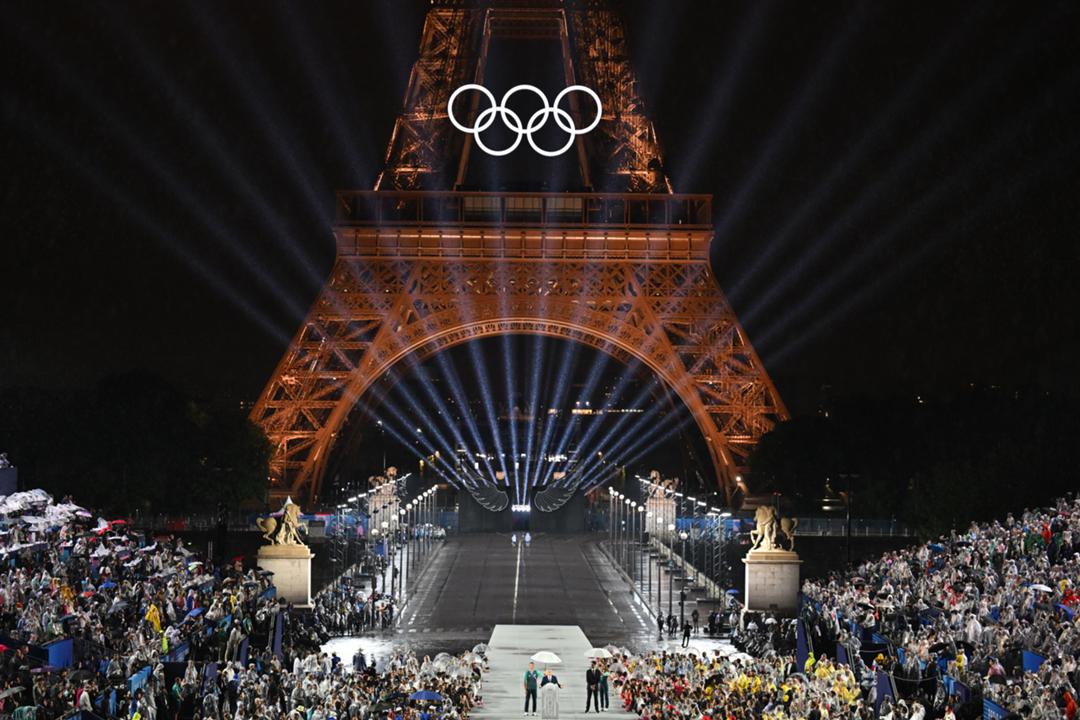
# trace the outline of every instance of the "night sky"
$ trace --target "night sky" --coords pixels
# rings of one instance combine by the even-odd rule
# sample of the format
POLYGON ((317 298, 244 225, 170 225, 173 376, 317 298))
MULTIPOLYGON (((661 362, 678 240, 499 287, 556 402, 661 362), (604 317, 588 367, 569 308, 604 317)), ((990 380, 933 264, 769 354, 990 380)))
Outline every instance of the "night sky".
MULTIPOLYGON (((647 2, 624 2, 638 77, 665 152, 667 170, 677 191, 715 193, 715 272, 793 412, 811 412, 826 384, 838 395, 948 391, 972 382, 1080 390, 1080 130, 1080 6, 1074 2, 944 3, 647 2)), ((138 369, 155 372, 196 395, 255 399, 313 299, 334 257, 329 225, 335 189, 372 187, 417 49, 426 2, 269 2, 226 3, 4 3, 0 11, 3 187, 0 193, 0 386, 82 387, 112 373, 138 369)))

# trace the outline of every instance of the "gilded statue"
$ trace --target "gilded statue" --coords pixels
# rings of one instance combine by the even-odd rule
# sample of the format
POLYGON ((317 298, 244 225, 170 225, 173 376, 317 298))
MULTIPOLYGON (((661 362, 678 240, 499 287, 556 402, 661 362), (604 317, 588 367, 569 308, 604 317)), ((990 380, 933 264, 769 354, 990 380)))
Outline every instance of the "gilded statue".
POLYGON ((290 545, 301 546, 305 545, 299 535, 301 508, 288 497, 282 508, 280 520, 274 517, 261 518, 256 520, 256 524, 263 532, 263 538, 272 545, 290 545))

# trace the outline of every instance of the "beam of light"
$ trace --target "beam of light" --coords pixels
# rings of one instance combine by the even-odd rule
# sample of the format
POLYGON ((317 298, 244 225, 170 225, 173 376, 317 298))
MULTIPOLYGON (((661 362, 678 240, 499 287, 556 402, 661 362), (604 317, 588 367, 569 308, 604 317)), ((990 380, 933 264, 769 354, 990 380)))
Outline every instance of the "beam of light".
POLYGON ((270 100, 274 97, 257 62, 249 61, 243 69, 236 59, 242 49, 238 44, 235 35, 231 40, 224 37, 217 22, 208 16, 205 4, 188 2, 187 7, 190 15, 213 46, 233 86, 246 103, 253 122, 295 178, 296 184, 312 213, 322 224, 330 224, 333 220, 323 199, 330 194, 322 191, 317 192, 310 181, 311 177, 319 177, 319 173, 313 172, 310 160, 302 153, 300 143, 294 139, 286 136, 281 121, 282 113, 270 100))
MULTIPOLYGON (((360 175, 366 175, 373 161, 370 157, 362 157, 354 140, 358 128, 347 126, 338 109, 345 103, 352 105, 353 93, 336 91, 327 84, 325 63, 319 61, 313 48, 316 41, 312 38, 306 12, 297 12, 296 7, 290 4, 274 5, 281 28, 290 35, 309 84, 314 90, 319 102, 322 116, 328 120, 336 143, 348 159, 353 182, 357 186, 366 185, 360 175)), ((367 122, 367 113, 353 113, 349 120, 367 122)))
MULTIPOLYGON (((582 343, 572 340, 564 340, 563 362, 558 367, 558 376, 553 401, 550 405, 560 412, 567 403, 570 389, 571 370, 577 366, 582 343)), ((574 325, 581 325, 585 313, 589 312, 589 299, 583 295, 585 289, 597 282, 600 270, 597 263, 587 263, 581 268, 585 276, 577 296, 565 296, 563 301, 572 303, 573 310, 569 321, 574 325)), ((538 453, 539 458, 548 458, 558 416, 549 414, 544 420, 543 435, 538 453)), ((552 462, 544 472, 538 462, 536 469, 536 477, 532 481, 531 486, 549 485, 556 468, 552 462)), ((553 454, 560 456, 566 453, 566 448, 572 433, 572 415, 567 424, 553 454)), ((591 388, 599 374, 607 364, 607 354, 605 353, 599 368, 594 367, 586 383, 591 388)))
POLYGON ((784 317, 789 314, 776 311, 776 306, 796 284, 796 280, 812 269, 812 264, 826 257, 829 251, 834 249, 845 231, 855 226, 857 220, 871 209, 892 198, 886 191, 901 184, 906 176, 921 169, 926 154, 947 138, 950 132, 959 127, 980 100, 1001 86, 1004 75, 1015 68, 1015 63, 1035 34, 1044 27, 1041 23, 1028 28, 1019 41, 1011 45, 1011 50, 1001 55, 951 102, 941 112, 932 123, 926 124, 909 146, 894 154, 895 160, 885 171, 877 175, 817 239, 806 245, 806 249, 778 280, 771 282, 768 292, 753 302, 741 315, 744 325, 753 326, 759 317, 774 314, 784 317))
POLYGON ((722 137, 731 111, 735 105, 733 99, 735 90, 747 73, 745 66, 752 56, 767 14, 768 3, 752 3, 741 19, 739 29, 734 35, 736 40, 722 65, 724 69, 721 77, 709 84, 712 89, 707 106, 699 115, 704 120, 698 123, 690 141, 685 144, 686 152, 675 167, 682 168, 680 186, 693 188, 699 180, 704 163, 711 157, 718 138, 722 137))
POLYGON ((508 423, 510 431, 510 444, 513 463, 508 464, 508 470, 512 471, 513 483, 516 498, 518 503, 524 503, 524 487, 520 480, 518 471, 520 463, 518 438, 517 415, 514 404, 515 390, 514 386, 515 382, 514 348, 509 334, 503 334, 500 338, 500 343, 502 347, 502 361, 504 373, 504 383, 506 394, 508 423))
MULTIPOLYGON (((626 433, 605 453, 605 457, 613 457, 613 464, 625 466, 631 465, 652 452, 682 431, 694 419, 689 412, 680 413, 676 411, 667 413, 655 426, 652 432, 636 436, 631 433, 626 433)), ((581 487, 587 489, 607 478, 609 470, 598 464, 588 470, 581 487)))
MULTIPOLYGON (((549 411, 544 419, 541 439, 538 450, 538 455, 542 457, 548 457, 548 449, 556 427, 558 415, 566 403, 570 388, 571 369, 576 366, 579 353, 582 346, 579 342, 566 340, 563 345, 562 361, 556 364, 557 374, 554 386, 554 395, 548 401, 549 411), (550 412, 553 408, 557 413, 550 412)), ((534 486, 546 484, 542 477, 539 464, 536 469, 536 475, 531 484, 534 486)))
POLYGON ((772 234, 747 270, 736 274, 733 282, 726 287, 727 295, 734 305, 742 305, 742 299, 758 277, 769 274, 772 265, 781 260, 791 259, 785 255, 795 235, 820 208, 823 202, 837 193, 839 181, 851 175, 853 169, 881 142, 890 139, 889 132, 918 92, 927 88, 934 77, 938 75, 946 61, 985 13, 986 5, 979 5, 974 12, 964 17, 966 21, 958 24, 944 41, 936 44, 936 51, 911 74, 898 92, 894 93, 881 111, 876 114, 873 124, 866 127, 840 160, 834 163, 824 179, 815 183, 814 190, 806 196, 777 232, 772 234))
POLYGON ((932 214, 939 205, 949 199, 950 195, 964 190, 969 178, 978 176, 994 155, 1012 145, 1017 136, 1028 132, 1037 119, 1053 111, 1056 98, 1064 96, 1056 93, 1075 86, 1080 71, 1074 71, 1065 78, 1044 91, 1038 111, 1033 113, 1030 106, 1010 123, 999 125, 989 142, 980 147, 976 153, 968 156, 960 168, 919 198, 915 205, 906 208, 901 218, 861 247, 859 251, 848 256, 845 262, 814 288, 795 310, 780 318, 758 336, 759 347, 765 347, 794 323, 802 326, 849 279, 859 274, 883 248, 932 214))
MULTIPOLYGON (((447 467, 448 472, 444 472, 436 463, 427 463, 428 459, 435 455, 436 450, 427 439, 420 436, 426 453, 418 451, 414 443, 416 436, 409 432, 409 422, 410 418, 401 416, 399 408, 390 403, 392 407, 391 414, 396 422, 400 422, 406 430, 402 431, 397 430, 392 423, 384 421, 381 426, 396 439, 401 447, 413 455, 416 459, 425 461, 425 465, 455 487, 460 487, 456 471, 440 456, 436 458, 447 467)), ((386 402, 387 398, 385 396, 371 398, 379 403, 381 407, 387 407, 386 402)), ((369 404, 372 408, 375 403, 369 404)))
MULTIPOLYGON (((581 393, 576 396, 589 401, 592 396, 596 385, 603 377, 612 359, 608 353, 600 351, 600 359, 591 368, 581 393)), ((575 424, 581 421, 575 419, 573 411, 580 401, 573 401, 573 406, 568 406, 569 418, 554 449, 554 455, 559 456, 568 455, 570 444, 573 440, 575 424)), ((578 441, 575 455, 580 455, 596 425, 592 423, 585 437, 578 441)), ((551 464, 547 469, 539 485, 550 485, 555 469, 555 465, 551 464)), ((622 376, 618 385, 619 392, 630 381, 626 376, 622 376)), ((611 397, 617 397, 619 393, 615 392, 611 397)), ((563 482, 569 482, 568 474, 563 482)), ((546 454, 546 445, 542 451, 546 454)), ((611 403, 610 399, 604 409, 611 403)))
POLYGON ((103 121, 101 125, 122 141, 144 168, 169 190, 171 194, 197 223, 250 272, 259 283, 298 320, 305 316, 305 311, 295 299, 281 292, 282 284, 274 274, 266 270, 261 263, 211 219, 217 216, 192 193, 188 186, 168 170, 168 166, 143 139, 136 128, 124 117, 105 104, 91 89, 89 82, 58 61, 53 53, 47 52, 33 44, 27 44, 27 35, 22 35, 18 39, 41 63, 49 68, 60 85, 75 95, 103 121))
POLYGON ((662 386, 662 381, 652 377, 647 385, 651 390, 647 393, 642 393, 630 409, 645 409, 642 413, 621 415, 618 419, 598 441, 590 444, 588 453, 583 455, 585 461, 578 471, 582 476, 588 476, 605 464, 618 463, 622 448, 629 442, 640 442, 644 439, 656 436, 668 421, 663 414, 663 402, 654 402, 649 408, 642 408, 645 402, 653 397, 653 391, 662 386))
MULTIPOLYGON (((206 155, 218 160, 220 171, 254 208, 254 217, 269 231, 279 246, 290 254, 311 283, 321 286, 325 281, 325 275, 318 271, 303 243, 298 243, 289 231, 288 222, 267 200, 251 179, 251 172, 240 166, 222 135, 206 118, 175 81, 172 74, 163 69, 140 35, 125 22, 126 16, 107 4, 104 9, 112 14, 122 29, 120 35, 137 56, 137 66, 149 77, 155 90, 161 91, 177 115, 185 117, 195 130, 191 136, 201 142, 207 151, 206 155)), ((338 303, 336 296, 329 295, 333 302, 338 303)))
MULTIPOLYGON (((427 397, 435 402, 437 412, 441 413, 446 410, 445 406, 435 390, 426 380, 419 365, 414 363, 411 367, 394 374, 393 392, 401 396, 409 409, 409 413, 402 414, 403 421, 416 423, 414 427, 420 428, 423 432, 418 434, 433 436, 443 452, 447 453, 452 457, 456 457, 456 449, 460 440, 460 436, 457 431, 455 423, 449 421, 449 428, 454 436, 455 442, 448 440, 441 430, 439 419, 445 415, 431 417, 426 411, 423 404, 409 388, 408 383, 403 381, 402 375, 410 370, 415 373, 420 375, 420 380, 424 383, 427 397)), ((390 400, 385 400, 386 404, 390 404, 390 400)))
MULTIPOLYGON (((657 344, 665 341, 665 334, 662 329, 665 318, 655 315, 655 311, 649 311, 654 313, 653 319, 658 326, 657 331, 648 338, 645 346, 639 348, 639 357, 646 357, 653 352, 657 344)), ((635 374, 640 362, 635 359, 634 364, 627 373, 622 376, 611 396, 612 400, 608 404, 621 396, 626 386, 635 374)), ((652 393, 652 384, 647 384, 628 407, 637 408, 641 403, 646 402, 652 393)), ((578 454, 582 455, 582 448, 586 448, 599 426, 592 425, 578 444, 578 454)), ((678 396, 689 388, 672 386, 671 390, 678 396)), ((620 427, 628 420, 628 415, 624 415, 616 423, 616 427, 620 427)), ((645 293, 644 288, 638 287, 636 291, 636 297, 644 297, 645 293)), ((683 383, 692 383, 692 372, 685 376, 683 383)), ((557 449, 557 454, 565 454, 565 444, 561 444, 557 449)), ((549 477, 553 472, 553 468, 549 470, 549 477)), ((565 441, 570 432, 563 436, 565 441)), ((653 375, 653 382, 658 379, 653 375)), ((716 312, 721 313, 719 307, 716 312)))
MULTIPOLYGON (((555 396, 548 406, 556 408, 559 413, 566 403, 571 389, 569 381, 577 364, 582 343, 571 340, 564 340, 562 360, 558 367, 558 376, 555 396)), ((582 324, 585 315, 589 310, 588 299, 583 293, 585 289, 598 280, 600 271, 596 265, 587 264, 581 267, 585 276, 576 295, 565 295, 559 302, 572 304, 571 322, 576 326, 582 324)), ((548 456, 550 444, 554 434, 558 416, 549 414, 545 417, 542 439, 537 454, 541 458, 548 456)), ((531 485, 547 485, 555 470, 553 463, 542 475, 541 466, 537 463, 536 474, 531 485)), ((565 455, 565 449, 571 429, 569 422, 553 455, 565 455)), ((557 278, 552 278, 544 292, 558 292, 557 278)), ((604 362, 606 366, 606 353, 604 362)))
MULTIPOLYGON (((487 416, 488 426, 494 445, 499 467, 505 479, 509 481, 503 447, 497 424, 497 412, 493 398, 485 361, 475 342, 468 342, 467 345, 477 383, 487 416)), ((493 483, 498 484, 494 478, 493 483)), ((490 452, 486 448, 484 452, 490 452)))
POLYGON ((156 219, 150 216, 109 178, 95 167, 78 160, 79 152, 75 145, 63 140, 59 131, 54 127, 49 127, 46 120, 40 116, 31 124, 22 119, 28 114, 20 111, 6 113, 8 119, 47 146, 52 153, 72 166, 87 180, 87 185, 124 210, 141 229, 169 252, 182 261, 200 279, 241 311, 262 330, 282 345, 289 344, 289 335, 280 326, 234 287, 220 274, 204 263, 198 254, 189 251, 185 242, 175 237, 156 219))
POLYGON ((806 122, 812 104, 822 96, 822 89, 836 73, 836 66, 845 56, 846 51, 862 27, 863 16, 870 4, 859 4, 853 13, 847 16, 842 29, 835 39, 831 37, 825 40, 828 46, 823 59, 815 64, 814 68, 786 109, 778 127, 769 133, 764 152, 756 159, 749 176, 739 183, 738 189, 722 216, 714 237, 721 242, 726 242, 732 230, 741 219, 751 200, 757 196, 759 187, 769 176, 769 172, 790 146, 791 140, 797 136, 797 126, 806 122))
MULTIPOLYGON (((602 355, 601 362, 593 367, 586 381, 585 390, 581 397, 590 398, 596 385, 599 382, 612 358, 609 352, 601 350, 602 355)), ((635 358, 628 372, 623 374, 612 393, 606 407, 620 397, 626 386, 633 378, 640 362, 635 358)), ((573 420, 567 424, 555 449, 554 455, 566 455, 573 433, 573 420)), ((589 298, 580 294, 576 301, 580 310, 573 319, 578 323, 588 309, 589 298)), ((642 356, 648 355, 660 340, 662 331, 652 335, 645 346, 639 349, 642 356)), ((596 430, 596 426, 592 425, 584 438, 578 441, 578 455, 596 430)), ((548 468, 540 484, 546 485, 550 482, 555 470, 553 465, 548 468)), ((644 297, 644 289, 636 287, 636 297, 644 297)), ((589 281, 581 284, 583 290, 590 286, 589 281)), ((567 483, 571 481, 569 475, 563 480, 567 483)), ((546 442, 541 452, 547 453, 546 442)), ((657 317, 656 322, 661 323, 661 319, 657 317)))
MULTIPOLYGON (((616 435, 625 424, 630 421, 632 413, 621 414, 599 443, 593 443, 593 438, 600 429, 601 423, 592 423, 577 443, 577 456, 587 461, 597 458, 595 449, 616 435)), ((626 388, 637 375, 644 363, 635 357, 620 378, 609 398, 601 408, 606 411, 611 408, 621 397, 626 388)), ((653 396, 653 389, 660 380, 655 376, 650 376, 643 389, 632 399, 626 409, 637 410, 653 396)), ((649 347, 643 348, 643 354, 648 354, 658 340, 654 336, 649 347)), ((557 449, 558 454, 566 454, 566 444, 557 449)), ((568 431, 563 440, 567 442, 572 428, 568 425, 568 431)), ((605 353, 604 365, 610 360, 610 356, 605 353)), ((570 482, 569 475, 564 482, 570 482)))
MULTIPOLYGON (((526 412, 529 418, 525 447, 526 463, 533 462, 535 467, 539 467, 541 460, 533 455, 535 448, 534 444, 539 408, 539 389, 541 378, 541 367, 543 363, 543 357, 544 337, 535 334, 531 339, 533 349, 530 366, 529 391, 526 412)), ((531 485, 533 473, 527 463, 524 469, 524 482, 527 490, 531 485)))
MULTIPOLYGON (((398 376, 397 381, 392 384, 380 384, 372 389, 365 403, 369 414, 373 414, 372 408, 380 408, 379 416, 391 418, 405 430, 394 435, 411 449, 417 443, 425 449, 426 454, 417 456, 426 461, 435 455, 438 463, 442 464, 452 476, 457 472, 447 458, 456 456, 455 449, 448 444, 445 438, 431 422, 424 419, 426 415, 415 401, 415 397, 405 387, 398 376), (401 392, 409 406, 408 410, 404 409, 390 398, 391 392, 401 392), (417 419, 416 410, 420 410, 421 417, 417 419)), ((385 421, 383 427, 393 429, 385 421)))
POLYGON ((1062 167, 1068 159, 1080 149, 1080 141, 1074 140, 1068 147, 1055 149, 1045 155, 1037 166, 1017 175, 1010 175, 1009 182, 996 184, 989 195, 979 204, 960 216, 954 217, 946 228, 922 241, 914 250, 902 256, 886 272, 874 275, 873 282, 864 283, 858 290, 850 294, 829 312, 819 317, 770 356, 772 362, 780 362, 827 327, 835 323, 882 291, 903 279, 933 251, 942 242, 946 242, 964 229, 984 221, 995 211, 1014 204, 1016 196, 1032 190, 1049 170, 1062 167))
MULTIPOLYGON (((435 405, 439 417, 444 418, 455 440, 455 455, 461 462, 461 457, 457 450, 462 449, 465 454, 464 464, 472 470, 478 465, 476 454, 482 447, 482 442, 469 413, 467 402, 463 400, 463 395, 458 377, 454 368, 450 367, 449 372, 443 372, 442 376, 450 386, 456 404, 461 407, 464 416, 469 418, 466 425, 474 442, 473 450, 470 448, 450 410, 443 401, 436 388, 429 380, 426 370, 420 365, 418 370, 431 398, 435 405)), ((482 455, 485 467, 493 482, 496 477, 486 453, 482 455)), ((446 368, 448 363, 444 360, 440 363, 440 368, 446 368)))
MULTIPOLYGON (((543 427, 537 453, 539 457, 544 458, 548 456, 548 449, 554 434, 557 419, 559 415, 549 412, 553 409, 561 413, 569 393, 570 368, 576 365, 578 355, 582 345, 572 341, 566 341, 564 345, 561 363, 554 364, 557 372, 554 384, 554 393, 548 403, 549 410, 542 423, 543 427)), ((535 486, 546 484, 542 469, 538 463, 535 471, 535 475, 531 484, 535 486)), ((547 383, 547 387, 551 387, 553 383, 547 383)))
POLYGON ((490 478, 495 478, 495 472, 491 465, 489 453, 484 450, 485 446, 478 428, 472 414, 470 404, 465 394, 455 368, 452 367, 445 356, 445 352, 436 353, 436 360, 439 364, 442 375, 446 379, 455 403, 461 410, 463 420, 472 442, 471 449, 469 445, 465 445, 466 452, 471 461, 475 462, 476 453, 478 451, 490 478))

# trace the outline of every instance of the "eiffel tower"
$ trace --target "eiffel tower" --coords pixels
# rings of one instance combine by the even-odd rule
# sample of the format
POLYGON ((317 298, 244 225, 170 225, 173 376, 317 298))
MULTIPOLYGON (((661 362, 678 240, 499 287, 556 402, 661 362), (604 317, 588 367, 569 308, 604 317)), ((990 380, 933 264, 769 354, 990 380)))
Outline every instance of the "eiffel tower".
MULTIPOLYGON (((730 498, 751 448, 787 411, 709 268, 712 196, 674 193, 663 169, 662 151, 630 67, 625 29, 616 11, 603 0, 433 0, 425 19, 419 51, 374 190, 337 192, 336 261, 322 290, 251 412, 273 444, 270 497, 294 496, 317 502, 335 441, 351 411, 377 379, 405 358, 418 362, 456 344, 503 334, 538 334, 582 343, 627 363, 639 361, 685 404, 707 444, 717 486, 730 498), (603 116, 594 131, 576 136, 573 149, 581 184, 571 192, 484 192, 467 188, 470 157, 478 154, 473 135, 455 129, 446 112, 451 94, 464 84, 484 84, 492 42, 549 41, 560 50, 565 85, 584 85, 599 95, 603 116)), ((568 113, 580 129, 595 117, 593 100, 571 92, 568 113)), ((473 104, 455 107, 455 116, 466 125, 476 120, 480 94, 472 91, 473 104)))

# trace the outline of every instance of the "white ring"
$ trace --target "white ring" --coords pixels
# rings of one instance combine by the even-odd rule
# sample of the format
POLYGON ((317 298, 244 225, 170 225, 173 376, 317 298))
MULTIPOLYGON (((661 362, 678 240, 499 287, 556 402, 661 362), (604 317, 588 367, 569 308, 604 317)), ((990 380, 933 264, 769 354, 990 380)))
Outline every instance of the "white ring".
POLYGON ((556 96, 554 103, 549 105, 546 96, 539 88, 526 84, 516 85, 506 92, 498 104, 490 91, 478 84, 465 84, 451 94, 447 104, 447 114, 454 127, 463 132, 474 136, 478 147, 489 155, 504 156, 512 152, 519 146, 523 136, 527 137, 529 143, 535 152, 547 157, 555 157, 564 153, 573 145, 575 137, 587 133, 596 128, 602 118, 603 110, 601 99, 595 91, 583 85, 568 86, 556 96), (577 129, 569 112, 560 108, 559 104, 565 96, 574 91, 583 91, 595 101, 597 110, 594 120, 584 129, 577 129), (453 105, 458 96, 466 90, 476 90, 487 96, 490 106, 479 113, 472 127, 465 126, 458 121, 453 112, 453 105), (548 116, 554 116, 556 125, 569 135, 567 143, 558 150, 551 151, 538 147, 532 136, 546 124, 548 116), (494 123, 496 116, 502 119, 504 125, 513 132, 517 133, 517 138, 507 149, 494 150, 484 145, 479 135, 494 123), (519 91, 529 91, 540 97, 544 106, 532 114, 526 125, 522 125, 521 117, 506 106, 508 99, 519 91))

